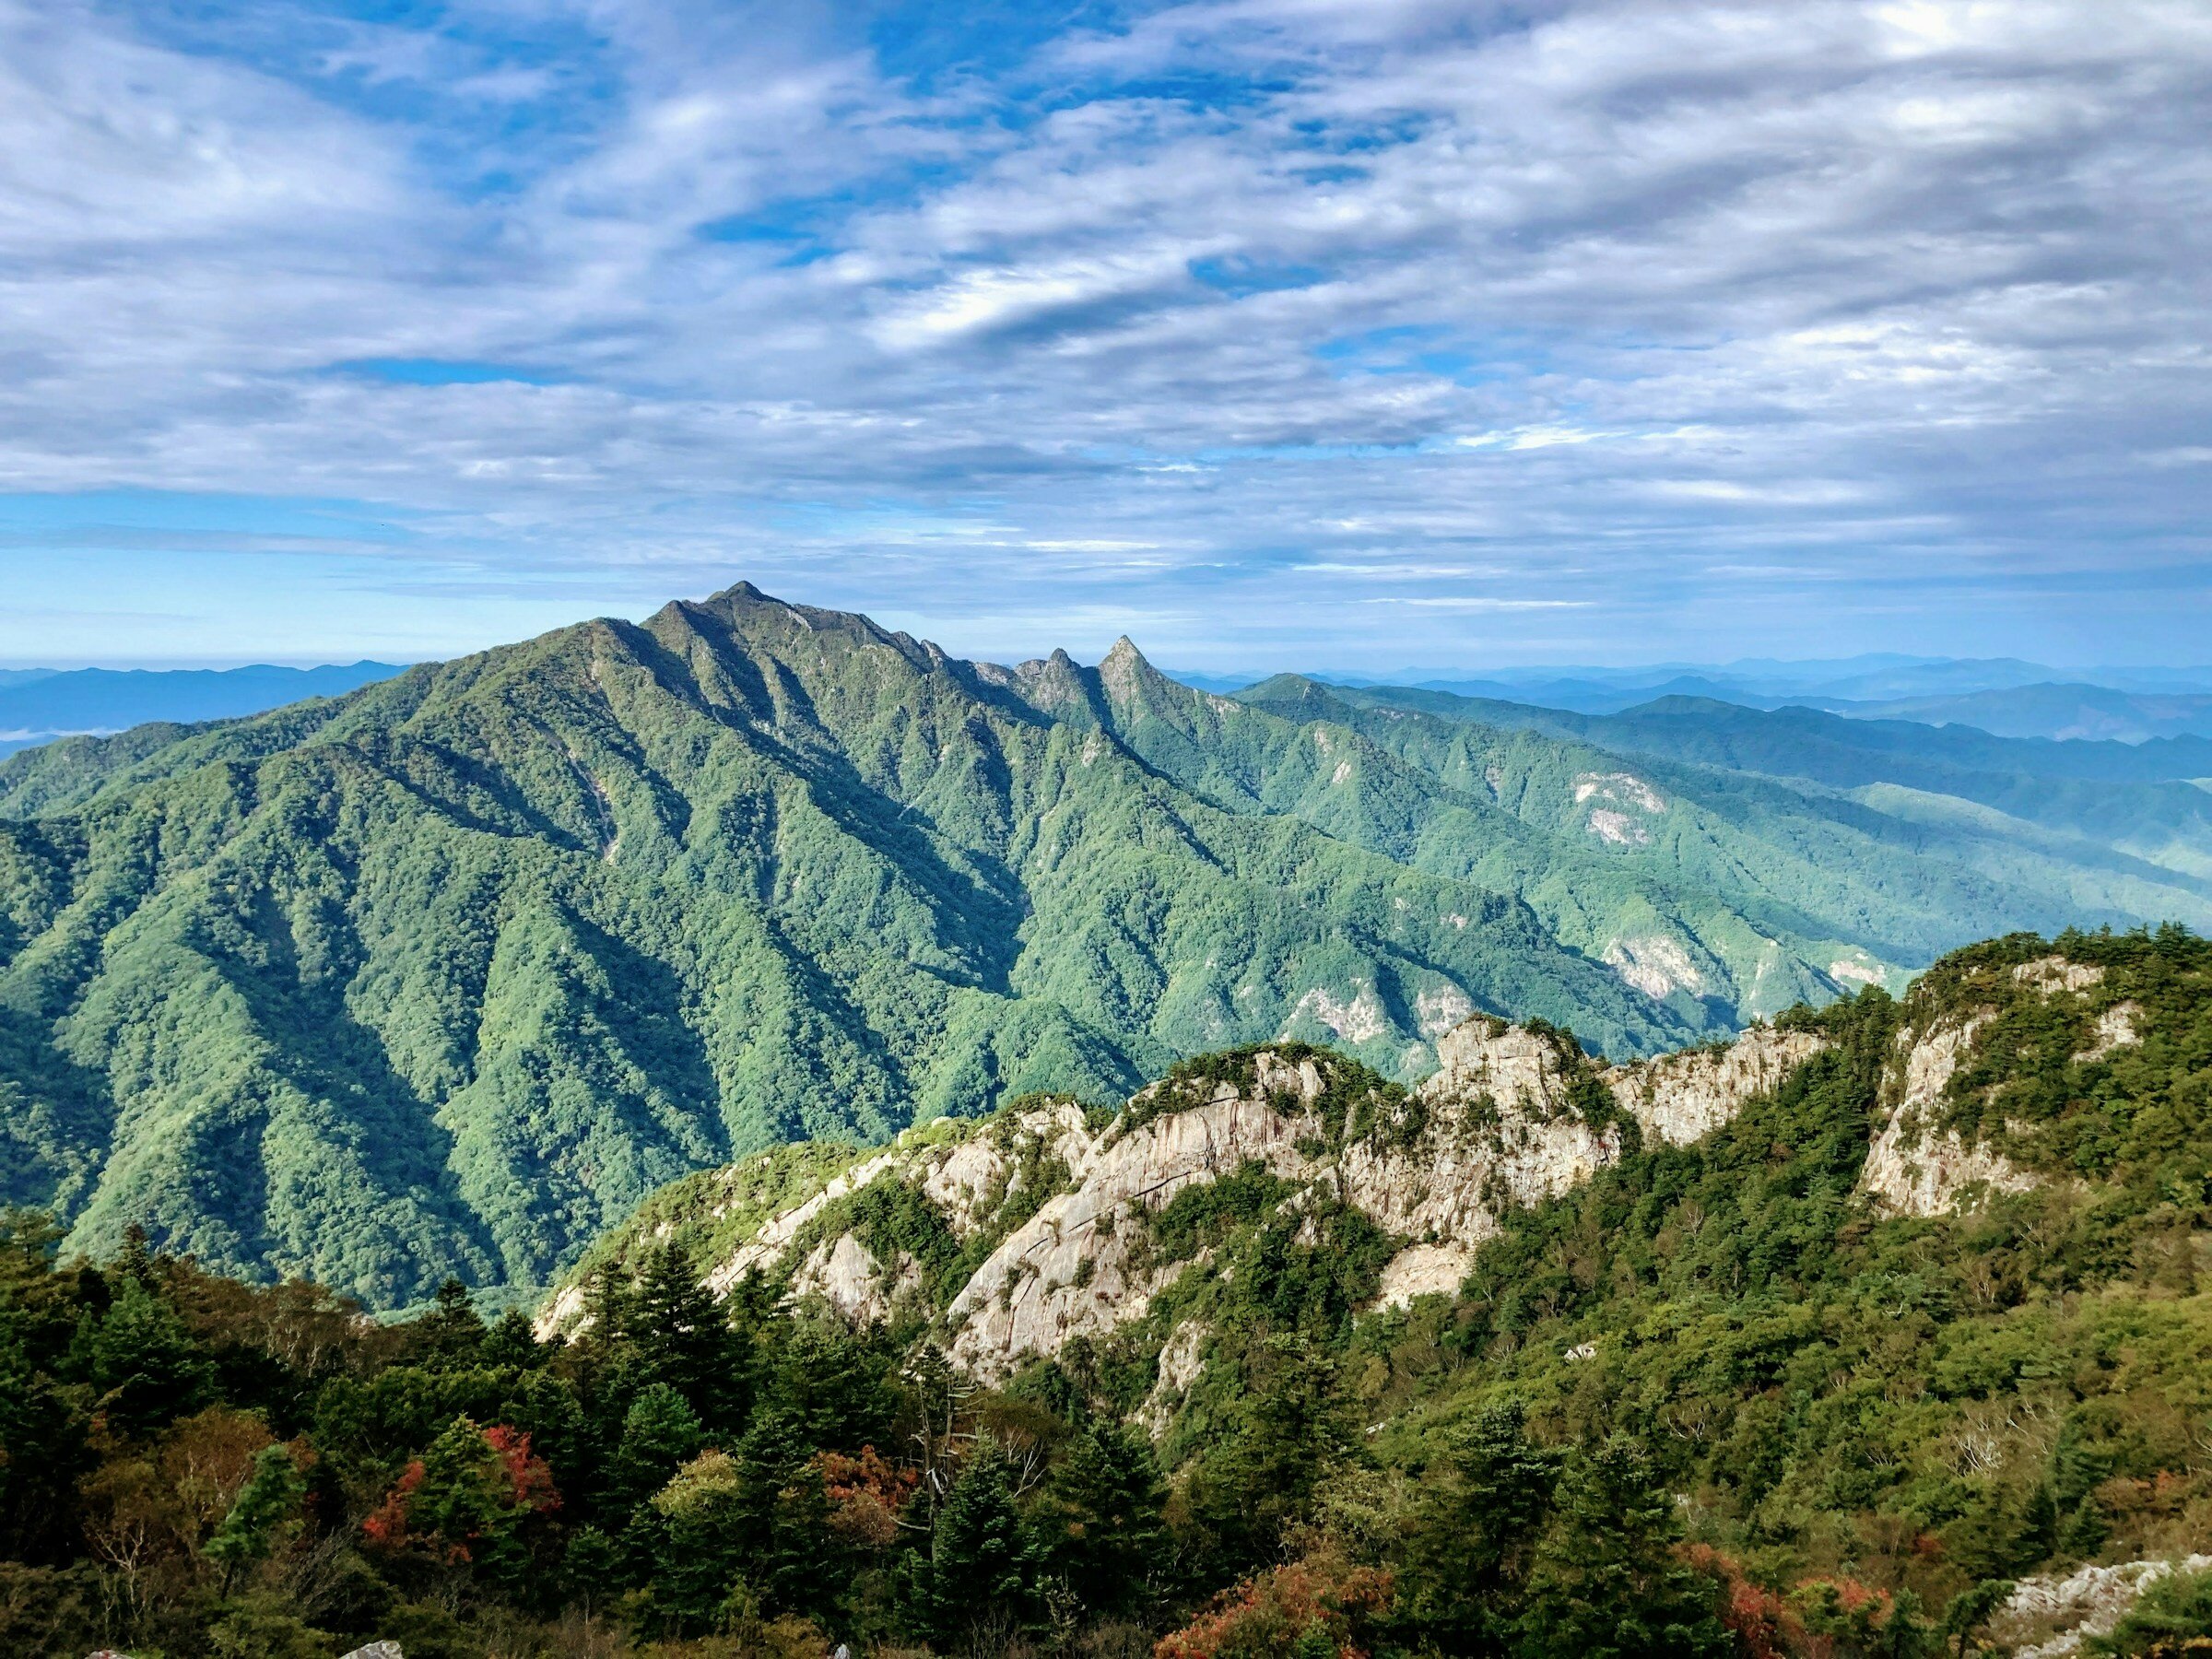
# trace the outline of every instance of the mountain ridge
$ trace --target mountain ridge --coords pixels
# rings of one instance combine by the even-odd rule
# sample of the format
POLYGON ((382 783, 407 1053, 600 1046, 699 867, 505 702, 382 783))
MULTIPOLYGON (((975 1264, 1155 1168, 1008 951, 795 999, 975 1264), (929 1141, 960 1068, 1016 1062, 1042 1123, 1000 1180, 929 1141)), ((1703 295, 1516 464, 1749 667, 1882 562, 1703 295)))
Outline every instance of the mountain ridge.
POLYGON ((1117 1100, 1182 1056, 1253 1041, 1331 1043, 1407 1085, 1435 1067, 1434 1040, 1473 1012, 1549 1019, 1618 1059, 1724 1036, 1757 1016, 1909 973, 1993 921, 2050 926, 2212 917, 2191 877, 1976 820, 1900 816, 1827 787, 1597 747, 1583 739, 1327 700, 1279 708, 1191 689, 1158 673, 1127 640, 1087 669, 1061 652, 1014 665, 969 663, 856 615, 788 604, 743 585, 630 622, 602 618, 253 718, 58 744, 0 763, 0 1189, 60 1212, 82 1247, 110 1249, 131 1224, 229 1271, 312 1275, 384 1308, 417 1301, 447 1273, 519 1294, 548 1281, 661 1183, 794 1137, 886 1141, 906 1124, 1041 1090, 1117 1100))

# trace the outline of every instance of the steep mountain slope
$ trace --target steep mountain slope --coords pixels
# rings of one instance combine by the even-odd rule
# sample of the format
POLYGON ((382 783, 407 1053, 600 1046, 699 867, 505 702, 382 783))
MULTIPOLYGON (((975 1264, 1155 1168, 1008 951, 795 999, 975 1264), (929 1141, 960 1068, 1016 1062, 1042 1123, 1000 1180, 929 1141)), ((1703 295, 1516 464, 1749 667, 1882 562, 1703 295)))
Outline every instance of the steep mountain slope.
POLYGON ((1619 1053, 1662 1045, 1700 1027, 1555 940, 1524 905, 1472 884, 1419 873, 1286 817, 1220 811, 1143 765, 1094 717, 1095 683, 1061 658, 1012 670, 973 667, 856 618, 783 606, 742 587, 710 604, 670 606, 641 627, 598 621, 312 704, 150 743, 135 736, 18 758, 0 785, 0 1006, 9 1197, 57 1206, 87 1245, 110 1245, 130 1221, 225 1267, 305 1272, 387 1305, 418 1297, 455 1265, 477 1282, 538 1284, 662 1181, 795 1135, 883 1138, 909 1121, 1041 1088, 1110 1098, 1182 1053, 1265 1037, 1335 1036, 1399 1075, 1432 1065, 1425 1040, 1473 1006, 1540 1009, 1619 1053))
POLYGON ((1573 736, 1489 728, 1347 703, 1318 687, 1239 702, 1165 680, 1124 641, 1094 670, 1059 654, 1012 667, 965 663, 857 617, 788 606, 744 587, 631 624, 600 621, 250 719, 56 744, 0 766, 0 1196, 55 1208, 81 1246, 109 1248, 132 1222, 226 1270, 309 1274, 383 1307, 410 1303, 453 1269, 478 1286, 541 1287, 662 1182, 795 1137, 880 1143, 908 1124, 1041 1090, 1107 1100, 1191 1053, 1255 1042, 1332 1042, 1400 1084, 1435 1068, 1434 1039, 1477 1010, 1569 1023, 1594 1050, 1622 1058, 1727 1033, 1747 1018, 1906 971, 1989 924, 2122 922, 2212 912, 2183 878, 2092 847, 2074 858, 2019 831, 1926 822, 1816 786, 1613 753, 1573 736))
POLYGON ((1440 1068, 1411 1094, 1331 1051, 1277 1044, 1188 1061, 1112 1114, 1088 1113, 1067 1099, 1018 1102, 991 1119, 912 1129, 886 1150, 825 1160, 821 1148, 785 1148, 670 1187, 603 1243, 541 1317, 546 1333, 574 1327, 591 1275, 639 1265, 654 1246, 675 1238, 720 1293, 757 1272, 799 1294, 819 1294, 847 1317, 942 1330, 950 1355, 971 1371, 996 1379, 1078 1340, 1098 1343, 1147 1325, 1154 1353, 1175 1344, 1179 1315, 1151 1318, 1160 1295, 1210 1264, 1209 1232, 1232 1217, 1338 1215, 1385 1303, 1458 1288, 1479 1245, 1512 1210, 1555 1197, 1637 1146, 1695 1141, 1824 1046, 1812 1030, 1758 1028, 1729 1044, 1600 1069, 1559 1030, 1477 1016, 1439 1041, 1440 1068))
MULTIPOLYGON (((2005 937, 1947 956, 1900 1002, 1877 988, 1716 1049, 1601 1070, 1550 1031, 1474 1020, 1444 1041, 1445 1068, 1410 1095, 1333 1055, 1276 1049, 1192 1061, 1110 1118, 1031 1101, 982 1124, 940 1124, 829 1171, 787 1150, 660 1194, 592 1262, 617 1284, 671 1243, 717 1287, 738 1307, 773 1305, 779 1288, 825 1302, 899 1347, 931 1340, 1013 1398, 1141 1422, 1192 1512, 1249 1476, 1266 1437, 1305 1431, 1299 1453, 1336 1462, 1305 1514, 1324 1547, 1411 1574, 1422 1557, 1403 1552, 1430 1482, 1454 1479, 1467 1431, 1512 1401, 1534 1441, 1588 1448, 1628 1435, 1658 1471, 1666 1507, 1776 1640, 1746 1651, 1831 1652, 1802 1638, 1841 1593, 1900 1629, 1965 1592, 2039 1573, 2019 1597, 1984 1594, 2017 1641, 2079 1621, 2052 1599, 2079 1563, 2183 1559, 2212 1544, 2212 1477, 2204 1464, 2212 1321, 2204 1245, 2212 1210, 2212 944, 2174 928, 2155 935, 2005 937)), ((574 1332, 598 1300, 579 1284, 545 1322, 574 1332)))
POLYGON ((1594 1063, 1559 1030, 1477 1015, 1438 1041, 1439 1069, 1410 1092, 1331 1051, 1277 1044, 1194 1058, 1109 1114, 1041 1096, 986 1118, 911 1129, 886 1149, 789 1147, 673 1184, 603 1241, 541 1315, 543 1332, 575 1328, 594 1274, 629 1272, 673 1241, 719 1294, 753 1273, 794 1294, 820 1296, 848 1319, 935 1334, 968 1371, 998 1379, 1077 1343, 1136 1342, 1145 1363, 1173 1353, 1234 1227, 1292 1225, 1310 1248, 1337 1227, 1374 1303, 1403 1306, 1422 1294, 1455 1296, 1488 1241, 1623 1161, 1702 1142, 1812 1079, 1816 1058, 1847 1050, 1866 1088, 1849 1198, 1871 1217, 1945 1218, 2001 1196, 2107 1182, 2099 1225, 2109 1229, 2212 1160, 2199 1135, 2212 995, 2212 947, 2176 928, 2157 936, 2068 935, 2055 947, 2022 934, 1947 955, 1899 1004, 1883 995, 1818 1014, 1802 1006, 1733 1041, 1612 1066, 1594 1063))

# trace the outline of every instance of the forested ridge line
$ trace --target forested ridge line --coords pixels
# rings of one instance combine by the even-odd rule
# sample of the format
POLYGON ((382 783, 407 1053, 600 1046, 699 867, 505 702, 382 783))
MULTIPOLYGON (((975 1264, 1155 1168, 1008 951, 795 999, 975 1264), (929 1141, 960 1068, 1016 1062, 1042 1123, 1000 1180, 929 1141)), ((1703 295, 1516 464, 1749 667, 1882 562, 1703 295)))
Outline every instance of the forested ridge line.
MULTIPOLYGON (((378 1325, 327 1291, 241 1285, 132 1241, 104 1265, 61 1258, 53 1230, 18 1213, 0 1250, 0 1484, 6 1639, 19 1652, 79 1653, 96 1639, 171 1655, 327 1653, 377 1636, 420 1654, 791 1653, 843 1638, 870 1652, 1227 1654, 1969 1653, 2028 1640, 2010 1586, 2088 1563, 2183 1559, 2208 1541, 2212 1300, 2202 1281, 2212 1180, 2212 946, 2171 929, 2154 935, 2002 939, 1953 957, 1901 1004, 1877 989, 1789 1018, 1826 1039, 1783 1083, 1695 1144, 1636 1149, 1561 1198, 1514 1213, 1455 1293, 1373 1308, 1378 1257, 1335 1218, 1281 1210, 1260 1180, 1192 1189, 1159 1224, 1199 1243, 1173 1295, 1209 1332, 1196 1377, 1161 1421, 1157 1353, 1083 1344, 986 1387, 911 1329, 852 1324, 756 1276, 714 1297, 676 1241, 592 1280, 589 1316, 572 1340, 540 1343, 519 1311, 486 1326, 456 1282, 425 1318, 378 1325), (2002 1141, 2030 1180, 1930 1216, 1891 1215, 1858 1190, 1904 1030, 1979 1019, 1940 1126, 2002 1141), (2125 1006, 2128 1038, 2099 1053, 2095 1030, 2125 1006)), ((2212 1586, 2186 1571, 2161 1580, 2098 1650, 2174 1654, 2212 1635, 2212 1586)))
POLYGON ((1436 1040, 1473 1011, 1568 1026, 1613 1059, 1680 1049, 1867 982, 1896 989, 1946 949, 1991 930, 2212 918, 2194 870, 2202 824, 2117 782, 2098 784, 2100 821, 2059 802, 2062 828, 1918 787, 1838 788, 1305 692, 1218 698, 1161 676, 1126 641, 1092 668, 1056 655, 1010 667, 961 661, 861 617, 787 605, 743 586, 633 622, 595 621, 250 719, 54 746, 0 763, 0 1196, 55 1215, 77 1249, 112 1254, 135 1223, 160 1248, 264 1282, 300 1274, 388 1310, 421 1305, 448 1273, 515 1300, 534 1296, 666 1181, 793 1140, 883 1144, 909 1125, 1043 1091, 1111 1103, 1183 1057, 1257 1041, 1328 1044, 1404 1085, 1434 1068, 1436 1040))

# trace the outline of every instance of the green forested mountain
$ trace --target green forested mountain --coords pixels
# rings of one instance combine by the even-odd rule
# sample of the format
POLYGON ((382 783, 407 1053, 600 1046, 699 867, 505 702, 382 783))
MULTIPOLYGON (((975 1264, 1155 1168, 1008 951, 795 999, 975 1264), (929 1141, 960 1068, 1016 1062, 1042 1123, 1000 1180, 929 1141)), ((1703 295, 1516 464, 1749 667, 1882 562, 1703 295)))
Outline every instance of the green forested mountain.
POLYGON ((58 1213, 79 1245, 111 1249, 131 1223, 215 1266, 253 1274, 303 1272, 382 1307, 418 1301, 451 1270, 479 1286, 540 1286, 659 1183, 795 1136, 878 1140, 907 1123, 1041 1088, 1111 1100, 1184 1053, 1263 1039, 1333 1041, 1402 1081, 1432 1065, 1431 1039, 1476 1007, 1545 1018, 1615 1056, 1695 1041, 1798 1000, 1903 974, 1990 927, 2212 919, 2189 872, 1925 787, 1853 789, 1605 747, 1594 737, 1364 707, 1316 688, 1223 700, 1162 679, 1125 642, 1094 671, 1059 655, 1011 668, 961 662, 861 618, 785 605, 744 587, 631 624, 601 620, 253 719, 50 745, 0 766, 0 1190, 58 1213))
MULTIPOLYGON (((1450 1091, 1408 1094, 1347 1057, 1288 1045, 1194 1058, 1115 1113, 1043 1100, 910 1134, 865 1182, 849 1149, 788 1147, 674 1187, 594 1265, 565 1335, 543 1338, 517 1311, 487 1328, 456 1281, 424 1318, 378 1326, 309 1285, 250 1288, 128 1241, 107 1263, 70 1261, 34 1217, 0 1221, 0 1645, 73 1659, 97 1643, 185 1656, 324 1656, 379 1638, 431 1659, 569 1654, 806 1659, 843 1640, 864 1653, 1251 1659, 1569 1659, 1590 1653, 1706 1659, 1960 1659, 1980 1654, 2183 1657, 2212 1646, 2212 946, 2169 928, 2154 934, 1994 939, 1946 957, 1900 1000, 1873 986, 1735 1044, 1797 1058, 1755 1081, 1709 1051, 1600 1074, 1562 1032, 1471 1020, 1456 1134, 1516 1122, 1540 1143, 1605 1142, 1608 1156, 1550 1196, 1505 1205, 1449 1279, 1392 1300, 1388 1263, 1432 1245, 1366 1177, 1444 1127, 1450 1091), (966 1365, 960 1276, 986 1256, 1044 1260, 1003 1283, 1010 1301, 1048 1290, 1065 1265, 1039 1250, 1107 1159, 1060 1162, 1033 1124, 1118 1152, 1180 1147, 1180 1179, 1070 1227, 1110 1317, 983 1370, 966 1365), (822 1277, 847 1251, 903 1270, 888 1310, 822 1277), (1668 1105, 1727 1076, 1741 1086, 1701 1134, 1668 1105), (1897 1128, 1948 1181, 1894 1186, 1897 1128), (1235 1117, 1251 1155, 1212 1158, 1189 1128, 1235 1117), (782 1252, 700 1282, 783 1214, 782 1252), (1100 1289, 1125 1268, 1155 1288, 1143 1299, 1100 1289), (1298 1120, 1295 1147, 1260 1128, 1274 1114, 1298 1120)), ((1516 1158, 1518 1132, 1476 1156, 1516 1158)))

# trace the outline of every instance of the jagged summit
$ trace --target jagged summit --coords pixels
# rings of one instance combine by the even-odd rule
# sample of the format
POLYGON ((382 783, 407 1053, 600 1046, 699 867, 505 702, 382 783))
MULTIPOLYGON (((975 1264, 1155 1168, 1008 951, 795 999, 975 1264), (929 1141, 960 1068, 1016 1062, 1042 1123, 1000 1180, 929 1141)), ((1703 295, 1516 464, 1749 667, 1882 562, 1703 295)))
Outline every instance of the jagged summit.
MULTIPOLYGON (((1171 1354, 1181 1341, 1175 1318, 1151 1318, 1156 1300, 1205 1260, 1153 1243, 1181 1195, 1224 1181, 1267 1185, 1270 1208, 1286 1215, 1347 1206, 1390 1240, 1372 1294, 1390 1304, 1454 1288, 1506 1211, 1559 1194, 1645 1141, 1687 1144, 1711 1132, 1823 1047, 1818 1035, 1759 1028, 1724 1050, 1702 1049, 1642 1065, 1599 1069, 1559 1033, 1476 1015, 1439 1040, 1440 1068, 1411 1096, 1333 1052, 1278 1043, 1187 1062, 1101 1123, 1067 1100, 1024 1106, 981 1124, 940 1124, 874 1154, 853 1153, 794 1187, 775 1156, 692 1179, 655 1198, 594 1256, 590 1272, 635 1262, 653 1241, 681 1238, 709 1283, 723 1292, 756 1271, 862 1322, 888 1319, 935 1328, 957 1361, 988 1378, 1150 1320, 1150 1339, 1171 1354), (905 1214, 895 1229, 881 1223, 887 1203, 905 1214)), ((581 1277, 551 1300, 539 1323, 547 1333, 573 1324, 584 1303, 581 1277)))
POLYGON ((1510 1011, 1574 1027, 1593 1050, 1625 1057, 1726 1035, 1753 1018, 1903 971, 1994 920, 2212 915, 2212 903, 2132 854, 2066 863, 2041 840, 1878 793, 1854 795, 1320 694, 1294 708, 1216 697, 1160 676, 1126 640, 1088 669, 1063 652, 1011 668, 965 662, 859 615, 792 605, 745 582, 634 623, 600 618, 254 718, 60 745, 0 763, 0 1195, 57 1210, 77 1248, 112 1249, 132 1223, 214 1265, 263 1275, 305 1272, 387 1308, 422 1297, 451 1270, 479 1284, 538 1286, 667 1180, 798 1137, 882 1143, 917 1119, 979 1112, 1031 1089, 1116 1100, 1182 1056, 1249 1042, 1325 1042, 1407 1085, 1436 1069, 1438 1040, 1471 1010, 1510 1011))

